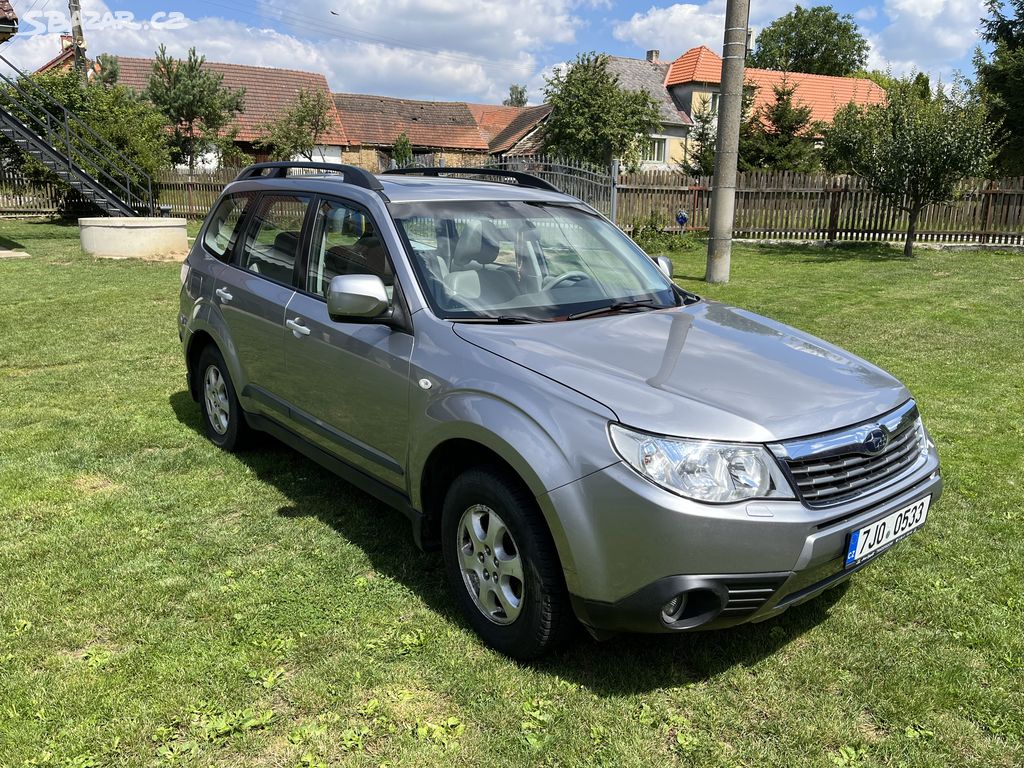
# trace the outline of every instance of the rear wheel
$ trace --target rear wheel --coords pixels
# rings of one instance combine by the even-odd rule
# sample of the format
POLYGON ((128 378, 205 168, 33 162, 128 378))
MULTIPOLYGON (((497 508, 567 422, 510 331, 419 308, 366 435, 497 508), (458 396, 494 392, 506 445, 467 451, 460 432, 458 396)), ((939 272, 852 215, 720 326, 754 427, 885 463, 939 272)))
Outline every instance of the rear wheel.
POLYGON ((197 372, 199 379, 199 389, 205 432, 209 439, 224 450, 234 452, 243 447, 248 435, 248 429, 223 357, 215 346, 209 344, 200 354, 197 372))
POLYGON ((495 468, 473 468, 456 478, 446 496, 442 518, 442 548, 449 582, 473 629, 490 645, 501 652, 521 660, 537 658, 562 643, 572 630, 573 617, 559 561, 548 530, 532 497, 520 482, 506 472, 495 468))

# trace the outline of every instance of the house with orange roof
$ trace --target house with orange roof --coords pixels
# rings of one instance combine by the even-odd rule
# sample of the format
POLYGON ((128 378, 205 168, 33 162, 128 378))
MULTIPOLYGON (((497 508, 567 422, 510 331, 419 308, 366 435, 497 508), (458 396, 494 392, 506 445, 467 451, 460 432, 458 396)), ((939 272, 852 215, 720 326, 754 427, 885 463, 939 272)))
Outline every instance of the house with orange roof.
MULTIPOLYGON (((328 128, 320 137, 320 143, 313 155, 314 161, 343 162, 351 144, 335 108, 326 78, 323 74, 292 70, 213 62, 206 61, 203 67, 221 75, 224 86, 233 90, 245 89, 244 108, 229 125, 226 130, 235 132, 234 142, 239 149, 255 157, 258 161, 268 159, 265 151, 257 149, 256 144, 263 134, 263 126, 281 118, 294 104, 301 90, 322 92, 328 96, 328 128)), ((118 56, 118 83, 140 93, 146 89, 153 71, 154 59, 118 56)))
MULTIPOLYGON (((785 84, 794 89, 794 102, 811 108, 811 121, 825 124, 832 123, 838 110, 852 102, 863 106, 884 103, 886 91, 874 82, 865 78, 838 77, 749 68, 745 72, 745 84, 756 89, 751 109, 755 110, 775 102, 774 87, 785 84)), ((687 51, 668 66, 664 84, 678 108, 692 118, 694 112, 706 105, 713 114, 717 112, 720 89, 722 58, 704 45, 687 51)))
MULTIPOLYGON (((227 133, 233 132, 236 147, 260 161, 268 159, 268 152, 255 146, 263 134, 263 127, 281 118, 294 104, 301 90, 322 92, 328 96, 328 128, 320 137, 320 143, 313 155, 313 160, 331 162, 348 162, 351 155, 358 153, 358 147, 353 147, 338 116, 326 78, 323 74, 292 70, 206 61, 202 67, 220 74, 224 86, 233 90, 245 89, 244 108, 225 129, 227 133)), ((117 84, 125 86, 138 93, 145 91, 153 72, 154 58, 115 56, 118 67, 117 84)), ((70 36, 62 36, 62 52, 36 70, 40 72, 70 69, 73 65, 73 52, 70 46, 70 36)), ((207 157, 199 165, 208 168, 216 164, 216 158, 207 157)), ((99 72, 99 61, 90 63, 89 77, 99 72)))
POLYGON ((396 140, 403 133, 408 137, 415 157, 450 166, 465 165, 479 165, 489 157, 521 153, 550 111, 550 106, 518 107, 404 99, 364 94, 334 93, 334 102, 352 148, 359 155, 351 161, 375 171, 389 159, 396 140))

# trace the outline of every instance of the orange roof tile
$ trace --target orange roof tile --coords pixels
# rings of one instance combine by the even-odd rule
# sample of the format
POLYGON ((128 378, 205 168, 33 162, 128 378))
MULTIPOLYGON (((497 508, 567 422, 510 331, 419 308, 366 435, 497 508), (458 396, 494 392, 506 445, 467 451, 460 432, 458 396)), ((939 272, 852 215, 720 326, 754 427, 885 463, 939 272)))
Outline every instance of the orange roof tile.
POLYGON ((884 103, 886 96, 885 91, 873 81, 863 78, 848 78, 797 73, 787 73, 769 70, 747 69, 745 82, 758 88, 751 108, 755 110, 775 102, 774 88, 785 83, 794 89, 794 102, 811 108, 811 120, 816 122, 831 123, 840 109, 851 102, 864 106, 884 103))
POLYGON ((721 75, 722 59, 707 46, 699 46, 688 51, 671 63, 665 78, 665 86, 693 82, 719 83, 721 75))
MULTIPOLYGON (((812 121, 831 122, 838 110, 852 101, 863 106, 882 103, 885 99, 885 91, 873 81, 864 78, 838 77, 750 68, 745 70, 745 84, 757 87, 753 110, 772 103, 774 99, 774 88, 784 82, 795 89, 794 101, 812 108, 812 121)), ((691 83, 720 84, 722 59, 708 48, 702 46, 688 51, 672 63, 666 76, 666 87, 691 83)))
POLYGON ((401 133, 405 133, 414 147, 427 148, 476 150, 483 152, 487 150, 487 141, 481 133, 473 114, 465 103, 409 100, 372 95, 335 93, 334 100, 342 121, 353 143, 368 146, 391 146, 401 133))
POLYGON ((548 103, 529 107, 516 107, 468 104, 476 119, 482 133, 487 140, 490 153, 502 153, 507 151, 528 134, 551 113, 551 107, 548 103))
MULTIPOLYGON (((225 86, 234 90, 245 88, 244 109, 229 126, 229 130, 237 128, 237 141, 252 142, 260 138, 262 125, 278 119, 293 105, 300 90, 320 91, 328 95, 331 126, 320 138, 321 144, 331 146, 348 145, 350 142, 339 117, 324 74, 207 61, 203 66, 221 75, 225 86)), ((119 72, 118 83, 141 93, 148 85, 153 66, 153 59, 118 56, 119 72)))

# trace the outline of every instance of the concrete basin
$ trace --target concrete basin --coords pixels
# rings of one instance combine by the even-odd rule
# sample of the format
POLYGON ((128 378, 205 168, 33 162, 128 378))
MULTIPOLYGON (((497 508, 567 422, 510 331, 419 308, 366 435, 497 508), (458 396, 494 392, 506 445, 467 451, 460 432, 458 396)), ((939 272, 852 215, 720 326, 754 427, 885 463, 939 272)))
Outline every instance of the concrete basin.
POLYGON ((97 217, 79 219, 81 247, 87 254, 104 258, 134 258, 154 260, 169 260, 183 258, 188 249, 186 218, 138 217, 97 217))

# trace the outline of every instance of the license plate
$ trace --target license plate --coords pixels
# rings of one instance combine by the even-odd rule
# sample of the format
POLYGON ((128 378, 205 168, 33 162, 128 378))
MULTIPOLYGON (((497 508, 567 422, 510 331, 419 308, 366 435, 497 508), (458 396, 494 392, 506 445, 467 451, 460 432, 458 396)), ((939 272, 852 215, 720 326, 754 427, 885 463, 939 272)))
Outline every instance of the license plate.
POLYGON ((921 527, 925 522, 931 499, 929 495, 906 507, 900 509, 850 534, 844 566, 849 567, 860 563, 880 553, 895 543, 921 527))

